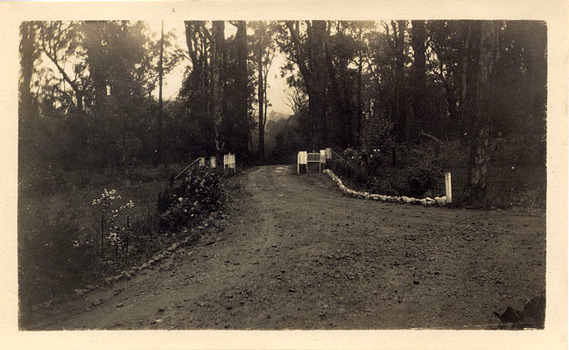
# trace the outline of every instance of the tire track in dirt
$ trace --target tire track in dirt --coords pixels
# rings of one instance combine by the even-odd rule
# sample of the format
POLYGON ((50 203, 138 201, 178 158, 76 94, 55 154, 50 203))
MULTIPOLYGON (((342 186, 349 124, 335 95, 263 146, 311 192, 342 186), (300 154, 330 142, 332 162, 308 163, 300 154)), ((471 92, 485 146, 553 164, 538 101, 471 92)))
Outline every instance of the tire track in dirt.
POLYGON ((88 294, 82 299, 55 307, 44 315, 39 315, 32 329, 377 329, 420 327, 425 328, 492 328, 498 321, 492 313, 508 306, 521 308, 526 300, 543 292, 545 282, 545 218, 508 212, 482 212, 382 203, 351 198, 343 195, 331 180, 321 174, 296 175, 292 166, 266 166, 252 169, 233 179, 242 183, 242 190, 234 203, 235 209, 229 219, 217 220, 197 244, 181 249, 152 269, 145 270, 131 279, 88 294))

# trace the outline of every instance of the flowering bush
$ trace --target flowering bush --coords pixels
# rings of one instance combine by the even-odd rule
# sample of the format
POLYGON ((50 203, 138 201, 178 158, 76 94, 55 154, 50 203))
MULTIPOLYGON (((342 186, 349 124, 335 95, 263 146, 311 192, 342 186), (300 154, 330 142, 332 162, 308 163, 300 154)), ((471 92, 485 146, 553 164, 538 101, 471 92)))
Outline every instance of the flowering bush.
POLYGON ((223 204, 224 194, 220 173, 215 171, 201 168, 192 168, 186 175, 180 184, 166 189, 163 193, 159 195, 158 204, 158 208, 161 218, 161 225, 163 229, 170 231, 178 228, 194 220, 201 215, 218 209, 223 204))
POLYGON ((102 237, 101 248, 103 254, 105 241, 115 248, 115 252, 117 255, 119 251, 128 251, 128 233, 129 229, 128 216, 125 220, 125 212, 129 209, 134 207, 134 202, 130 200, 124 204, 117 207, 116 200, 120 200, 121 196, 116 193, 116 190, 110 190, 104 189, 104 191, 99 198, 95 198, 92 202, 92 205, 101 207, 101 233, 102 237))
POLYGON ((404 196, 392 196, 376 194, 371 194, 368 192, 356 191, 349 188, 344 185, 341 179, 337 176, 329 169, 325 169, 324 173, 328 174, 338 185, 342 191, 352 196, 362 198, 374 200, 379 200, 387 202, 401 202, 414 204, 429 205, 445 205, 447 201, 446 196, 432 198, 428 197, 420 199, 404 196))

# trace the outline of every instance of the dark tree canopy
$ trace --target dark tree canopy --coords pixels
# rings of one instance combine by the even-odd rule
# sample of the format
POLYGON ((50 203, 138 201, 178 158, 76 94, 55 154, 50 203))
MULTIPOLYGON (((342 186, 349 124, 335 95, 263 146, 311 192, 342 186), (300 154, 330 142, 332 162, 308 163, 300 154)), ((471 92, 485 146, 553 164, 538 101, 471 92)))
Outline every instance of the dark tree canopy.
POLYGON ((439 168, 469 168, 465 189, 471 202, 484 203, 488 176, 509 164, 534 164, 544 167, 546 103, 546 24, 538 21, 492 21, 402 20, 381 22, 324 20, 250 21, 184 21, 183 46, 178 46, 172 33, 165 33, 163 40, 143 22, 114 21, 24 22, 20 28, 20 106, 22 167, 54 166, 68 170, 101 167, 125 168, 158 159, 164 162, 184 162, 199 156, 219 156, 231 152, 250 162, 274 159, 291 159, 297 149, 317 150, 326 147, 357 151, 367 177, 385 168, 412 166, 417 154, 433 149, 439 168), (279 74, 287 81, 292 118, 289 122, 268 123, 267 116, 271 114, 269 69, 275 54, 285 58, 279 74), (177 99, 161 104, 156 93, 162 75, 167 75, 178 63, 187 66, 177 99), (265 132, 270 125, 281 129, 265 132), (162 148, 164 155, 155 156, 162 148))

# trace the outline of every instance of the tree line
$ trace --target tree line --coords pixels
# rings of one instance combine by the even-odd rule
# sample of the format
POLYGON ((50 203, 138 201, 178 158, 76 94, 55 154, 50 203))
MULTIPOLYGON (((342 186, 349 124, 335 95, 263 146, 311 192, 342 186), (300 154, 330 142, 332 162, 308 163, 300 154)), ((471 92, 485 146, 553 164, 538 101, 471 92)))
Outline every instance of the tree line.
POLYGON ((296 106, 297 128, 302 137, 301 144, 312 149, 331 147, 356 149, 364 167, 375 159, 389 160, 390 167, 406 161, 402 159, 410 148, 425 148, 425 144, 434 142, 438 145, 451 145, 467 156, 463 164, 455 158, 454 167, 464 166, 469 170, 464 199, 470 203, 479 203, 485 201, 489 169, 493 166, 531 164, 543 168, 545 161, 546 90, 546 23, 534 21, 397 21, 385 22, 321 21, 286 21, 278 23, 278 45, 290 63, 282 69, 291 87, 296 89, 293 102, 296 106), (491 164, 492 158, 502 156, 501 164, 491 164))
POLYGON ((357 150, 362 166, 372 169, 374 162, 383 166, 397 166, 408 161, 410 149, 451 146, 459 150, 468 169, 468 199, 473 202, 482 201, 492 159, 513 163, 530 163, 544 167, 546 106, 546 24, 538 21, 330 21, 184 21, 185 47, 178 47, 173 33, 153 34, 144 22, 111 21, 45 22, 22 22, 20 30, 20 168, 25 171, 48 167, 73 170, 101 167, 128 167, 134 164, 180 162, 197 156, 236 153, 240 159, 255 162, 277 157, 285 160, 296 150, 329 148, 357 150), (285 57, 285 64, 278 69, 290 88, 289 99, 292 116, 276 130, 268 130, 273 145, 278 138, 277 150, 265 150, 265 133, 270 102, 267 97, 269 69, 277 52, 285 57), (162 85, 159 78, 179 64, 188 66, 176 100, 162 102, 154 91, 162 85))

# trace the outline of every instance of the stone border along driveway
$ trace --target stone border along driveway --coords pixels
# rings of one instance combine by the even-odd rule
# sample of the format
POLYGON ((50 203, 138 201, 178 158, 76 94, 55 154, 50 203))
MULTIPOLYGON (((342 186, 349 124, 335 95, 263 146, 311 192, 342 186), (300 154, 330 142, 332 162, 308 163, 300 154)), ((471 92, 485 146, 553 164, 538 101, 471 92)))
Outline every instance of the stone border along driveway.
POLYGON ((404 196, 392 196, 376 194, 371 194, 367 192, 356 191, 345 186, 340 178, 329 169, 325 169, 323 172, 330 176, 333 181, 337 184, 344 193, 348 194, 357 198, 369 199, 374 200, 380 200, 386 202, 394 202, 427 205, 436 205, 443 206, 447 204, 447 200, 446 196, 432 198, 428 197, 420 199, 404 196))

